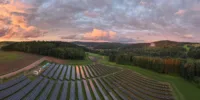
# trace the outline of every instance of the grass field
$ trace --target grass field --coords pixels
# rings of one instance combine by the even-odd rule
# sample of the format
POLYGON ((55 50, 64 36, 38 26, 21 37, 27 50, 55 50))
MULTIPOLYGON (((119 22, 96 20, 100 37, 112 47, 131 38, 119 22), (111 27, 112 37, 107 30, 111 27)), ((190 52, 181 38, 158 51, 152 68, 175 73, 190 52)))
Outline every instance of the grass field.
POLYGON ((191 49, 187 46, 189 45, 185 45, 183 46, 187 51, 187 52, 191 49))
POLYGON ((148 77, 151 78, 161 81, 170 83, 174 91, 173 91, 175 96, 177 100, 200 100, 200 89, 198 88, 197 88, 196 84, 194 84, 185 80, 182 78, 178 76, 174 76, 163 74, 157 73, 150 70, 144 69, 139 67, 126 65, 121 65, 114 63, 108 61, 108 57, 102 56, 95 54, 90 53, 89 55, 97 57, 102 58, 99 62, 106 65, 115 66, 125 68, 127 68, 139 73, 148 77))
POLYGON ((12 52, 0 51, 0 75, 2 75, 15 71, 24 67, 32 63, 41 58, 41 56, 30 54, 19 52, 12 52))

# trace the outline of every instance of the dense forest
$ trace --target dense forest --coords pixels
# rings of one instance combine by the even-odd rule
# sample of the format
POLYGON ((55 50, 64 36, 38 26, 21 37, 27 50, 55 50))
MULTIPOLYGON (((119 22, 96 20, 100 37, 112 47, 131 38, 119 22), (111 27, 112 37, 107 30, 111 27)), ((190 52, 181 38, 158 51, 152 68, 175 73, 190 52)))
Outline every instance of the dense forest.
POLYGON ((1 48, 2 50, 9 51, 19 51, 26 52, 30 53, 43 55, 47 56, 51 56, 64 59, 84 59, 85 57, 85 51, 86 49, 84 47, 78 46, 74 44, 65 42, 54 42, 38 41, 33 41, 29 42, 18 42, 12 43, 8 45, 1 48))
POLYGON ((155 71, 160 73, 171 74, 178 74, 186 79, 191 80, 199 80, 200 74, 200 60, 197 59, 200 59, 200 47, 195 47, 189 44, 189 49, 184 48, 185 43, 168 42, 166 43, 162 41, 157 43, 159 44, 154 47, 151 47, 146 44, 138 44, 134 45, 134 44, 124 47, 117 51, 118 52, 108 54, 110 62, 111 61, 120 64, 130 65, 137 66, 155 71))

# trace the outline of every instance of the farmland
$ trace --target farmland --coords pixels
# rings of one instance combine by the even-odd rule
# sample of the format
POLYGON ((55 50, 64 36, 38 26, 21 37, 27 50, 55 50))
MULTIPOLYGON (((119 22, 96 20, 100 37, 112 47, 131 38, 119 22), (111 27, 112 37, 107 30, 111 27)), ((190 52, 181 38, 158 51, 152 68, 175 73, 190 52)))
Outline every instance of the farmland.
POLYGON ((17 70, 27 66, 32 63, 41 58, 41 56, 37 55, 30 54, 19 52, 14 52, 16 51, 12 52, 0 51, 0 75, 6 74, 17 70), (14 66, 16 67, 13 67, 14 66))
POLYGON ((124 100, 133 99, 131 100, 150 99, 175 100, 175 99, 172 93, 172 89, 169 84, 154 80, 143 76, 130 70, 114 67, 110 67, 99 64, 85 65, 80 66, 72 65, 67 65, 52 63, 48 65, 46 70, 34 80, 32 81, 23 75, 16 78, 0 85, 0 99, 11 100, 36 100, 34 99, 43 100, 47 99, 52 100, 64 100, 68 99, 73 100, 77 99, 82 100, 86 99, 89 100, 94 100, 92 99, 100 100, 104 99, 105 100, 111 100, 109 99, 119 100, 123 99, 124 100), (11 90, 13 92, 7 92, 11 90))

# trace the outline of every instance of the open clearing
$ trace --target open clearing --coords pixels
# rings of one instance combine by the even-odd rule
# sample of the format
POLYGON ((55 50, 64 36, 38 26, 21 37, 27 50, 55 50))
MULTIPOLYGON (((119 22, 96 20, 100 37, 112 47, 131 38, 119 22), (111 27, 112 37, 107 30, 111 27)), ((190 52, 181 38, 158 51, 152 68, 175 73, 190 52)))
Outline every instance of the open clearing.
POLYGON ((115 67, 110 67, 98 64, 88 65, 77 66, 73 65, 67 65, 52 63, 48 65, 46 70, 34 80, 32 82, 30 79, 23 75, 15 79, 9 81, 0 85, 0 99, 11 100, 70 100, 174 100, 174 98, 170 85, 165 83, 148 78, 141 75, 133 71, 119 68, 115 67))
POLYGON ((32 63, 41 58, 42 56, 35 55, 26 53, 18 52, 10 52, 0 51, 0 75, 2 75, 15 71, 27 66, 32 63))

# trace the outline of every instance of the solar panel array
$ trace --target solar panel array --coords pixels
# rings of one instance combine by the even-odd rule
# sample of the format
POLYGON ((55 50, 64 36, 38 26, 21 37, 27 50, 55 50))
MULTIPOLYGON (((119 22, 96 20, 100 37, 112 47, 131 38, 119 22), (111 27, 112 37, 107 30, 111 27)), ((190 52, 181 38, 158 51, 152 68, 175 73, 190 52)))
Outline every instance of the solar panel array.
POLYGON ((15 79, 0 85, 0 100, 148 100, 174 100, 170 86, 161 82, 144 77, 134 72, 129 70, 121 69, 115 67, 111 67, 99 65, 76 66, 57 64, 50 64, 46 70, 37 78, 33 81, 29 80, 26 76, 21 76, 15 79))
POLYGON ((51 64, 49 68, 47 68, 47 70, 43 72, 42 76, 47 77, 51 79, 51 78, 55 80, 62 80, 60 81, 67 80, 78 80, 92 78, 98 77, 113 73, 117 71, 119 71, 119 69, 117 68, 108 67, 100 65, 92 65, 80 66, 64 65, 60 64, 62 65, 56 64, 51 64))

